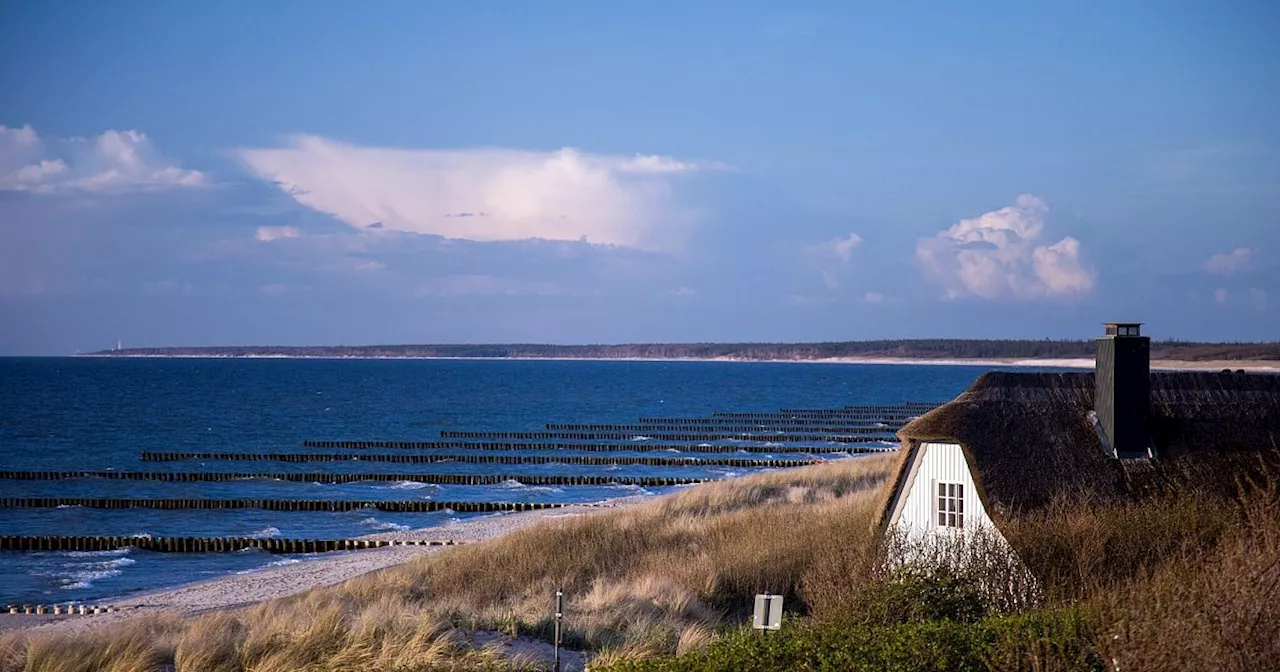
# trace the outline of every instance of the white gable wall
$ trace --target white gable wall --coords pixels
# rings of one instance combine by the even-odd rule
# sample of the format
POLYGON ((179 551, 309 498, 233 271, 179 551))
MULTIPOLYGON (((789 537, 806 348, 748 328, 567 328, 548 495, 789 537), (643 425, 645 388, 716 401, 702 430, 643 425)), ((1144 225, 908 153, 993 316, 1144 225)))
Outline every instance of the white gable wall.
POLYGON ((954 536, 960 529, 943 527, 937 525, 937 486, 938 482, 963 484, 964 532, 991 534, 1002 537, 982 505, 968 465, 958 443, 926 442, 920 445, 912 463, 904 474, 910 481, 899 495, 899 501, 895 502, 891 524, 911 538, 934 535, 954 536))

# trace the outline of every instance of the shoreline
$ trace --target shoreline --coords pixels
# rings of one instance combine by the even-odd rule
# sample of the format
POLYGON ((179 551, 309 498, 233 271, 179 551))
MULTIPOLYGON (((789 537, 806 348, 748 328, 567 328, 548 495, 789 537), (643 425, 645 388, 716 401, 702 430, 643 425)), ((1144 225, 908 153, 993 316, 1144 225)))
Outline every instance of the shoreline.
MULTIPOLYGON (((356 577, 404 563, 418 556, 442 551, 449 546, 394 546, 384 548, 319 554, 311 558, 282 557, 296 562, 272 565, 148 591, 110 600, 94 600, 102 604, 111 604, 120 610, 109 614, 74 616, 0 614, 0 633, 23 631, 34 635, 78 633, 140 617, 164 612, 193 616, 212 611, 238 609, 322 587, 335 585, 356 577)), ((614 510, 651 500, 653 496, 639 495, 608 500, 605 504, 582 504, 544 510, 493 514, 440 526, 367 535, 363 538, 406 540, 450 540, 470 544, 496 538, 546 521, 614 510)))
MULTIPOLYGON (((814 359, 764 359, 725 357, 698 358, 584 357, 451 357, 429 356, 339 356, 250 354, 240 355, 194 354, 167 355, 159 354, 75 354, 67 357, 109 359, 203 359, 236 360, 380 360, 408 361, 417 360, 441 361, 446 360, 515 362, 534 361, 694 363, 722 362, 727 363, 824 364, 906 366, 955 366, 1037 368, 1094 369, 1095 360, 1091 358, 943 358, 841 357, 814 359)), ((1280 360, 1168 360, 1152 359, 1150 365, 1152 370, 1175 371, 1214 371, 1243 369, 1247 372, 1280 373, 1280 360)))

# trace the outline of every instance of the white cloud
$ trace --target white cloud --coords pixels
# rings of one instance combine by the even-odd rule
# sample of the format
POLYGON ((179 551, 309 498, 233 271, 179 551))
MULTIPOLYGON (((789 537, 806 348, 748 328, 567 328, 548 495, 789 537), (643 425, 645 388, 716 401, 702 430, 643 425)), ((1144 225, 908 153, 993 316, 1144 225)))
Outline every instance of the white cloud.
POLYGON ((867 292, 864 296, 864 301, 871 303, 881 303, 885 301, 885 297, 882 293, 876 292, 867 292))
POLYGON ((807 251, 819 255, 832 257, 844 264, 851 263, 853 250, 864 241, 857 233, 851 233, 846 236, 840 237, 809 247, 807 251))
POLYGON ((728 165, 718 162, 684 162, 671 157, 656 155, 643 155, 637 154, 633 158, 621 162, 618 167, 622 172, 646 174, 683 173, 702 171, 709 171, 728 170, 728 165))
POLYGON ((697 295, 697 291, 694 289, 686 286, 682 286, 673 290, 667 291, 664 295, 676 297, 691 297, 697 295))
POLYGON ((295 136, 283 148, 241 149, 234 153, 251 174, 273 183, 304 206, 329 214, 355 228, 413 232, 482 241, 531 239, 574 240, 647 249, 678 248, 694 217, 672 204, 669 181, 684 173, 713 168, 719 164, 695 164, 658 156, 617 157, 591 154, 568 148, 550 153, 501 149, 447 150, 418 150, 357 146, 314 136, 295 136))
POLYGON ((286 285, 275 283, 263 284, 259 289, 260 293, 266 296, 277 297, 282 296, 288 293, 289 289, 286 285))
POLYGON ((0 127, 0 191, 16 191, 43 194, 76 193, 114 194, 207 185, 206 175, 198 171, 182 169, 166 161, 145 134, 134 130, 109 130, 94 138, 72 138, 43 140, 30 125, 19 128, 0 127))
POLYGON ((258 226, 255 238, 259 241, 267 242, 279 239, 292 238, 298 238, 301 234, 295 227, 289 226, 258 226))
POLYGON ((918 240, 916 251, 917 261, 931 281, 943 287, 948 298, 978 297, 989 300, 1054 298, 1071 297, 1087 294, 1093 288, 1094 274, 1080 261, 1081 245, 1075 238, 1067 237, 1048 245, 1038 244, 1044 233, 1045 221, 1049 208, 1042 198, 1022 194, 1013 205, 969 219, 964 219, 933 237, 918 240))
POLYGON ((1229 299, 1229 291, 1225 288, 1219 288, 1214 291, 1214 299, 1216 303, 1223 304, 1227 303, 1229 299))
POLYGON ((810 262, 817 266, 820 275, 826 287, 831 290, 835 290, 840 287, 842 278, 848 275, 847 270, 841 267, 848 267, 852 260, 853 251, 864 241, 856 232, 844 236, 806 247, 804 251, 810 262))
POLYGON ((1253 251, 1248 248, 1239 248, 1231 252, 1214 254, 1205 261, 1203 265, 1204 270, 1214 275, 1228 275, 1249 267, 1252 261, 1253 251))
POLYGON ((1267 309, 1268 301, 1268 296, 1265 290, 1258 288, 1254 288, 1250 290, 1250 297, 1255 309, 1259 311, 1264 311, 1267 309))

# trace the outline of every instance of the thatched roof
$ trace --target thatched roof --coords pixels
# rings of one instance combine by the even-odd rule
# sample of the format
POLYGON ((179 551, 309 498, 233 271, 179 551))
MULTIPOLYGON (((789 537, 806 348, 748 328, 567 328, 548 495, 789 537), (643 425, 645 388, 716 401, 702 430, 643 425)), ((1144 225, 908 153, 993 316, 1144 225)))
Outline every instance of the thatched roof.
MULTIPOLYGON (((1041 507, 1061 493, 1105 499, 1126 498, 1193 473, 1232 488, 1240 465, 1262 459, 1273 465, 1280 454, 1280 375, 1182 372, 1151 374, 1151 433, 1158 457, 1153 460, 1119 460, 1107 454, 1087 415, 1094 405, 1094 373, 1019 373, 993 372, 982 375, 961 396, 909 423, 898 434, 904 446, 894 482, 898 488, 920 442, 932 440, 960 443, 987 511, 997 520, 1041 507)), ((891 489, 881 518, 885 524, 897 493, 891 489)))

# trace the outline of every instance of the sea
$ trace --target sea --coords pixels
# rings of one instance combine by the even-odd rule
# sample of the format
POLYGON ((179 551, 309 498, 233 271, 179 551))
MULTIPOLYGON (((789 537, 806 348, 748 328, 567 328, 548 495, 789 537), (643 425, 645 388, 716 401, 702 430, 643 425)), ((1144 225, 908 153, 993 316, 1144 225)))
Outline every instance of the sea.
MULTIPOLYGON (((759 470, 739 467, 465 463, 399 464, 344 460, 335 462, 141 461, 141 451, 245 453, 471 453, 465 449, 343 451, 302 447, 303 440, 434 440, 445 430, 539 431, 548 423, 635 423, 640 417, 697 417, 719 412, 770 412, 785 408, 838 408, 845 405, 946 401, 959 394, 988 366, 669 361, 129 358, 0 358, 0 470, 57 471, 297 472, 527 475, 548 474, 730 478, 759 470)), ((454 524, 469 517, 510 514, 396 513, 367 509, 345 512, 284 512, 254 509, 210 510, 98 509, 73 506, 56 508, 0 508, 0 535, 249 536, 330 539, 454 524)), ((412 480, 324 484, 252 478, 221 482, 130 481, 92 477, 47 481, 0 479, 0 497, 424 500, 582 503, 669 492, 679 487, 523 485, 511 479, 494 485, 435 485, 412 480)), ((163 553, 128 549, 99 552, 0 552, 0 603, 98 602, 231 573, 257 571, 274 564, 305 561, 315 556, 279 556, 256 550, 222 553, 163 553)), ((700 453, 685 446, 658 452, 586 452, 559 448, 556 455, 676 455, 725 457, 726 453, 700 453)), ((627 447, 654 441, 640 433, 611 442, 627 447)), ((795 458, 797 453, 742 453, 743 458, 795 458)), ((816 459, 859 459, 851 453, 814 453, 816 459)), ((548 454, 546 450, 515 450, 503 455, 548 454)), ((730 439, 705 445, 736 445, 730 439)))

